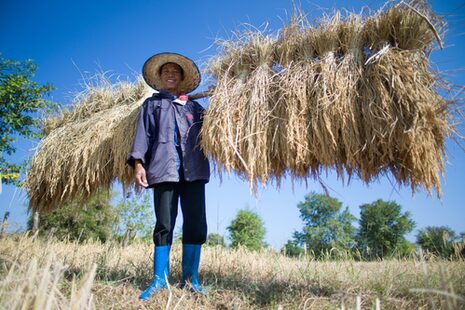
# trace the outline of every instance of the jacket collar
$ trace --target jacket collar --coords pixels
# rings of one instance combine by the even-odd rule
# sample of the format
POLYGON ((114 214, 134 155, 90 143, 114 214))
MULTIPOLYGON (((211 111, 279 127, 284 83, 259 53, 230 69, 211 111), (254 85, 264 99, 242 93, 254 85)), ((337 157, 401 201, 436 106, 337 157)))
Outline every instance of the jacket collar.
POLYGON ((181 105, 184 106, 187 102, 187 100, 182 100, 176 97, 167 91, 163 90, 157 91, 159 90, 155 90, 152 96, 155 99, 169 99, 176 103, 181 105))
POLYGON ((172 95, 172 94, 167 91, 163 90, 157 91, 159 90, 155 90, 152 96, 153 97, 159 99, 173 99, 176 97, 172 95))

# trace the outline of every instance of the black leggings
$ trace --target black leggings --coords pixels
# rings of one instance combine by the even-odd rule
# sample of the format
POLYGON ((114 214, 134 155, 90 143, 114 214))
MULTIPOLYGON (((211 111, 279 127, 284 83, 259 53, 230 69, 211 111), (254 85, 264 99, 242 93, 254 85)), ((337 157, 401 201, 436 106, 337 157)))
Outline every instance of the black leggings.
POLYGON ((207 235, 207 227, 205 205, 205 181, 198 181, 190 182, 183 181, 179 182, 167 182, 154 185, 154 199, 156 222, 155 228, 153 234, 153 240, 156 246, 171 245, 173 240, 173 232, 178 210, 178 201, 180 197, 181 208, 183 216, 183 231, 182 240, 183 244, 201 244, 205 243, 207 235))

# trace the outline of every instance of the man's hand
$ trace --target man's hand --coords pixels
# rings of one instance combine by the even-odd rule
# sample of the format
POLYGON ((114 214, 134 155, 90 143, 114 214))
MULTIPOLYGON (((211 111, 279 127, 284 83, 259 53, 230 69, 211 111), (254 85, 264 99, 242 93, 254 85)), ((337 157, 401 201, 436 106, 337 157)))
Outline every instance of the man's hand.
POLYGON ((135 164, 135 179, 137 184, 143 187, 148 187, 148 183, 146 177, 146 171, 140 160, 137 160, 135 164))

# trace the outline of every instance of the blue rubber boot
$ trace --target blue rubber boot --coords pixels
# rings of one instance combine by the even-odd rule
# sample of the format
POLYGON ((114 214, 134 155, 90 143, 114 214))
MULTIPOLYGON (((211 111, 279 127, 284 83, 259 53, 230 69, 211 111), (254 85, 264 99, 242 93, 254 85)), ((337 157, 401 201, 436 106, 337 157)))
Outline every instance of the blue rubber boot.
POLYGON ((182 269, 182 277, 181 288, 185 287, 187 282, 189 282, 191 287, 192 291, 197 293, 206 294, 206 290, 202 288, 202 287, 198 278, 198 271, 200 260, 201 249, 201 245, 191 244, 183 244, 182 269))
POLYGON ((154 250, 154 278, 152 282, 149 287, 138 297, 143 300, 148 300, 153 294, 162 289, 167 287, 167 282, 166 282, 169 272, 169 255, 171 246, 156 246, 154 250))

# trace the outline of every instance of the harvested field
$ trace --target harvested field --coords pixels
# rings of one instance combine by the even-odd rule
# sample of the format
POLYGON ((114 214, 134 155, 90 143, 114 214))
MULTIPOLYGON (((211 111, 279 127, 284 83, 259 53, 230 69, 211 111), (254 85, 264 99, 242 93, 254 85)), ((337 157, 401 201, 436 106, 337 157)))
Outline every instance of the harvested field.
POLYGON ((423 258, 414 256, 407 260, 389 260, 370 262, 358 262, 348 258, 335 261, 316 261, 309 257, 292 259, 271 251, 251 252, 242 249, 236 250, 203 247, 200 271, 201 282, 208 288, 208 296, 195 295, 178 287, 181 275, 181 245, 174 245, 171 257, 170 289, 162 292, 146 303, 139 301, 138 296, 152 278, 152 244, 133 244, 125 247, 113 242, 103 244, 96 242, 77 243, 53 240, 47 241, 24 236, 10 236, 0 242, 0 309, 18 309, 36 307, 43 309, 49 304, 49 309, 255 309, 332 309, 340 308, 355 309, 358 298, 362 309, 374 309, 378 297, 381 309, 463 309, 465 305, 465 264, 463 260, 449 261, 423 258))

